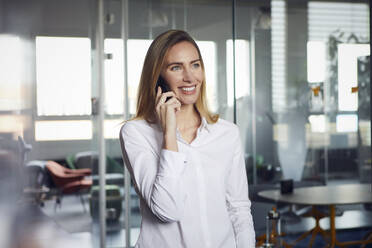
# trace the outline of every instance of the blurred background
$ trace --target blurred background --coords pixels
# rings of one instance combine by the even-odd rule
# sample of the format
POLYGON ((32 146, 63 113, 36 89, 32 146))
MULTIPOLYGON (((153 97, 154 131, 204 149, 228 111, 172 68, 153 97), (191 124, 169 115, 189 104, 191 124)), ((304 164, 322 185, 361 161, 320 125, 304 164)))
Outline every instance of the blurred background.
MULTIPOLYGON (((0 247, 47 247, 48 242, 58 240, 63 245, 86 247, 133 247, 138 236, 140 224, 139 201, 130 183, 122 161, 118 134, 123 121, 135 113, 137 88, 145 54, 153 38, 169 29, 184 29, 197 40, 205 63, 208 103, 211 110, 239 126, 245 154, 247 173, 252 201, 259 189, 275 187, 282 178, 317 185, 371 182, 370 57, 370 9, 368 0, 233 0, 0 0, 0 212, 1 220, 0 247)), ((263 233, 265 214, 272 204, 253 201, 252 209, 257 234, 263 233)), ((354 206, 351 211, 366 211, 366 206, 354 206)))

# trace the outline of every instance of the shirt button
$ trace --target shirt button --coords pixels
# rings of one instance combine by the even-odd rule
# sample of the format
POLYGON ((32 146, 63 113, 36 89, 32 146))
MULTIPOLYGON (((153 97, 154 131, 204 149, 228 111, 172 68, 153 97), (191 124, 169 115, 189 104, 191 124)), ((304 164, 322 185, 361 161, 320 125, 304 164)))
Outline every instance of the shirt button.
POLYGON ((187 163, 187 161, 184 161, 184 163, 187 163))

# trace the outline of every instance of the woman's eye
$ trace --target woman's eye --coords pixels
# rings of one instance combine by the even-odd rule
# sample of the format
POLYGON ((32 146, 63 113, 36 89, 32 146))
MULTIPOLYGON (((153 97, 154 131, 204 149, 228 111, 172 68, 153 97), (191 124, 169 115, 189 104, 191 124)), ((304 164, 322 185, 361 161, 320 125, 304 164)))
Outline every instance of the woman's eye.
POLYGON ((181 67, 179 66, 173 66, 170 68, 173 72, 174 71, 181 69, 181 67))
POLYGON ((200 67, 200 63, 194 63, 192 66, 195 68, 199 68, 200 67))

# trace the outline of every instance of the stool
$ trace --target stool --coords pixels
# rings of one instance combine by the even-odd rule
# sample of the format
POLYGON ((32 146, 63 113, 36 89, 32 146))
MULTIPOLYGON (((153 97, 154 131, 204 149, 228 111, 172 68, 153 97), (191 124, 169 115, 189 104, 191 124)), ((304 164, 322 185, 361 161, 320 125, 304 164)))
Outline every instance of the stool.
POLYGON ((276 210, 275 206, 273 209, 269 211, 266 217, 266 234, 263 235, 257 238, 257 247, 262 248, 284 247, 287 248, 292 247, 289 245, 281 239, 285 234, 281 232, 281 226, 280 213, 276 210), (271 226, 271 230, 270 232, 270 228, 271 226))
MULTIPOLYGON (((105 186, 106 198, 106 220, 111 221, 118 221, 120 217, 122 210, 122 202, 123 198, 121 195, 120 191, 120 187, 116 185, 107 185, 105 186)), ((93 219, 98 219, 99 213, 99 186, 93 186, 91 190, 90 203, 90 212, 93 219)))

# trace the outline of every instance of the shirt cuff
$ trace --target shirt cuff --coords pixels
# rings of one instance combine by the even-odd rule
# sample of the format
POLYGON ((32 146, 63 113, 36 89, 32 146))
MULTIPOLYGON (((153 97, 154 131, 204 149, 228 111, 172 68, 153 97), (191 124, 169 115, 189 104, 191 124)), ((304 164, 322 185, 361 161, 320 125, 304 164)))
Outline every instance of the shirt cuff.
POLYGON ((158 171, 158 176, 176 177, 181 175, 185 168, 187 163, 186 159, 186 155, 183 153, 162 149, 160 156, 160 161, 158 171))

